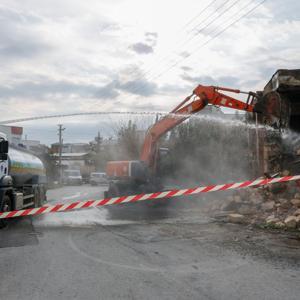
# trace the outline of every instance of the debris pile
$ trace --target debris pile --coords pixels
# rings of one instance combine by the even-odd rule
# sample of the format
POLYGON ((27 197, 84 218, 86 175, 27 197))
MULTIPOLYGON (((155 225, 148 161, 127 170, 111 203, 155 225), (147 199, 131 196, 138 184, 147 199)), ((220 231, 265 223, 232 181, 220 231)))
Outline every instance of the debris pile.
POLYGON ((258 224, 270 228, 291 229, 300 230, 300 191, 299 182, 291 182, 287 183, 281 183, 270 185, 270 186, 240 190, 222 200, 218 199, 207 202, 204 208, 206 212, 213 216, 217 216, 226 217, 227 221, 233 223, 239 223, 258 224))

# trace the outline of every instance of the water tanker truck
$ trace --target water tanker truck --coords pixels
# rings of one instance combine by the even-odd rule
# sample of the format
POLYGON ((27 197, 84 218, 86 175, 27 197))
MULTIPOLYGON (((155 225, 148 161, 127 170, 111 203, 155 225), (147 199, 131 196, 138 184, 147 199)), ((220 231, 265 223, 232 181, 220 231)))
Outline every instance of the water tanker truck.
MULTIPOLYGON (((0 134, 0 210, 3 211, 19 210, 30 207, 38 207, 43 205, 46 201, 46 187, 47 183, 45 169, 44 165, 40 159, 28 151, 24 149, 10 145, 4 136, 0 134)), ((6 221, 1 221, 0 227, 6 226, 6 221)))

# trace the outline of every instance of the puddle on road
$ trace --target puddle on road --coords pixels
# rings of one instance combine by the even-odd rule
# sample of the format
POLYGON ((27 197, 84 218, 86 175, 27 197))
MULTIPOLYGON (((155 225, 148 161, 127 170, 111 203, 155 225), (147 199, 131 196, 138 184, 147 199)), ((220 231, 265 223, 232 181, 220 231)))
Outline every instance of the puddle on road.
MULTIPOLYGON (((64 226, 73 227, 89 227, 97 225, 102 225, 107 226, 127 224, 137 224, 153 222, 179 222, 184 220, 201 222, 208 222, 209 217, 205 217, 201 211, 201 205, 199 205, 198 201, 187 201, 187 199, 178 199, 166 200, 145 201, 136 203, 129 203, 125 204, 74 211, 53 213, 37 216, 33 218, 33 225, 39 227, 60 227, 64 226)), ((64 197, 67 198, 74 197, 75 193, 64 197)))
POLYGON ((97 208, 92 209, 83 210, 79 211, 75 211, 56 213, 38 216, 39 217, 34 218, 33 222, 34 226, 41 227, 59 227, 63 226, 74 227, 88 227, 96 225, 112 225, 131 224, 136 222, 124 220, 110 220, 108 214, 107 210, 104 208, 99 209, 97 208))

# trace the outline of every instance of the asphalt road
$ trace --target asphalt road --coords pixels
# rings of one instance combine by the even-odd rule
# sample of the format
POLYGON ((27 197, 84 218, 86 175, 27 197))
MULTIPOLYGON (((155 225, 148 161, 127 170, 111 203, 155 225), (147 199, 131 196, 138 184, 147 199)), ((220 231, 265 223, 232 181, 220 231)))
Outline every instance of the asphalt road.
MULTIPOLYGON (((113 207, 65 213, 52 214, 31 218, 16 219, 5 229, 0 232, 0 299, 162 299, 300 299, 300 241, 297 235, 268 232, 239 225, 227 224, 205 217, 201 212, 199 204, 193 200, 173 200, 165 204, 160 203, 152 205, 141 204, 123 205, 113 207)), ((67 187, 50 191, 48 195, 49 202, 70 202, 80 199, 100 198, 103 194, 104 187, 80 186, 82 187, 67 187)))

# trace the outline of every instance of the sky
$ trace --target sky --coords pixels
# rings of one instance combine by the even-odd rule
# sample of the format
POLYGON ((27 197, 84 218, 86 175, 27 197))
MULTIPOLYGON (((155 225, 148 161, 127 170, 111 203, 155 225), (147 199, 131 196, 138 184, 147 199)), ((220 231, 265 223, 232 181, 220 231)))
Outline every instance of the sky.
MULTIPOLYGON (((246 90, 261 90, 277 69, 299 69, 300 53, 300 0, 267 0, 260 5, 262 0, 189 0, 185 1, 95 0, 0 0, 0 99, 2 108, 0 121, 34 116, 97 111, 141 111, 169 111, 191 92, 198 84, 224 86, 246 90)), ((15 124, 23 127, 28 139, 38 139, 45 143, 55 142, 57 138, 57 123, 65 124, 65 142, 89 141, 100 131, 105 137, 113 134, 118 123, 127 121, 129 116, 119 117, 94 116, 52 119, 15 124)))

